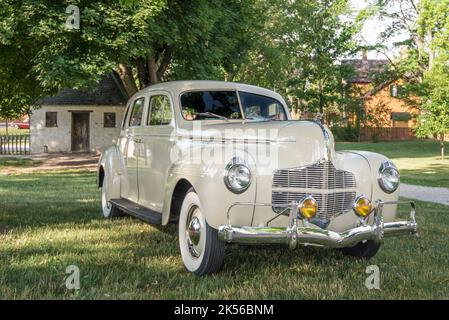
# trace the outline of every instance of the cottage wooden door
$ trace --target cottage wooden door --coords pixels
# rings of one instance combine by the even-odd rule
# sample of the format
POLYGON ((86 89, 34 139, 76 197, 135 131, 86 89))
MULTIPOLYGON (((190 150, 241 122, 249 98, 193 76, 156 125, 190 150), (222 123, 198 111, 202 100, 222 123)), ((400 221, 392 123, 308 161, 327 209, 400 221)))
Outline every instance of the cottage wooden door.
POLYGON ((72 151, 89 151, 89 139, 90 141, 89 132, 89 113, 87 112, 78 113, 72 112, 72 124, 71 141, 72 139, 71 148, 72 151))

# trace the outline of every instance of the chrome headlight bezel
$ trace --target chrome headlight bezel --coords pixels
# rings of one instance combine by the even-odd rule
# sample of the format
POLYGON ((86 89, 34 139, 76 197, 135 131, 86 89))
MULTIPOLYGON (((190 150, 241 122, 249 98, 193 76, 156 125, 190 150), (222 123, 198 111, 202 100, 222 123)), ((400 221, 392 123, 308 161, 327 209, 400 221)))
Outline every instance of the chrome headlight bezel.
POLYGON ((226 166, 224 176, 224 182, 227 188, 232 192, 236 194, 240 194, 247 190, 250 186, 252 181, 252 175, 251 170, 249 166, 246 161, 238 157, 234 157, 226 166), (235 181, 231 181, 231 177, 230 175, 232 171, 237 169, 240 168, 246 171, 248 178, 248 182, 244 185, 239 186, 235 184, 235 181))
POLYGON ((399 172, 397 168, 392 162, 388 161, 383 161, 379 169, 378 179, 378 183, 381 189, 386 193, 390 194, 394 192, 398 189, 400 182, 400 176, 399 172), (387 182, 386 183, 386 178, 385 173, 388 171, 393 172, 396 177, 397 177, 397 181, 393 186, 389 186, 387 182))

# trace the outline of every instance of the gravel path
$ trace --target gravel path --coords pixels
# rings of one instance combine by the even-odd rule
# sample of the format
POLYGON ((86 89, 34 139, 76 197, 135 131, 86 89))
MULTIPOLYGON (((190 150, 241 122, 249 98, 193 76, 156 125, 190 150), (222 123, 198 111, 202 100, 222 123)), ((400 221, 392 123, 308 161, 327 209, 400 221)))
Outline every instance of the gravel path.
POLYGON ((445 188, 429 187, 413 185, 405 184, 401 183, 399 192, 401 197, 437 203, 442 204, 449 206, 449 189, 445 188))

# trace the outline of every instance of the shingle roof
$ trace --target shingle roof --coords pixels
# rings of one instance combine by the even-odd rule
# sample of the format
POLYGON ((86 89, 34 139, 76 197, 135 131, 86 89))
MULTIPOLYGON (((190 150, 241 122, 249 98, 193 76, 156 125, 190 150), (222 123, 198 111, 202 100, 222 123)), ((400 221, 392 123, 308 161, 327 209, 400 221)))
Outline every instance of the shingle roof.
POLYGON ((358 83, 371 83, 373 79, 373 74, 377 73, 382 71, 388 66, 389 62, 388 60, 376 59, 348 59, 340 61, 342 64, 351 65, 355 68, 355 75, 352 79, 348 79, 349 82, 358 83))
POLYGON ((121 81, 115 73, 109 73, 104 76, 96 87, 91 90, 87 91, 72 89, 62 89, 54 96, 45 97, 39 100, 37 104, 44 105, 126 105, 127 99, 126 92, 122 86, 121 81))

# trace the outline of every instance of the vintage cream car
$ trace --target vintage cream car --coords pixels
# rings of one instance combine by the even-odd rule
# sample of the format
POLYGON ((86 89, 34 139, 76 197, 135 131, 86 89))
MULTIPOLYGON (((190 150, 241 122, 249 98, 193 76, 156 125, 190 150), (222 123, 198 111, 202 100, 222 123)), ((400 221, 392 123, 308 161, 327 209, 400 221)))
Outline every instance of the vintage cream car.
POLYGON ((259 244, 287 244, 291 249, 299 245, 313 245, 340 249, 344 254, 368 258, 376 254, 384 236, 416 233, 415 208, 412 202, 409 221, 395 221, 398 201, 399 174, 394 164, 382 155, 370 152, 354 151, 335 152, 333 134, 318 121, 291 121, 285 101, 279 94, 263 88, 237 83, 210 81, 180 81, 157 84, 140 91, 130 99, 117 143, 102 154, 98 169, 98 185, 101 189, 102 209, 104 218, 113 218, 126 213, 152 224, 163 225, 178 223, 180 252, 186 268, 200 276, 218 271, 223 263, 226 243, 259 244))

